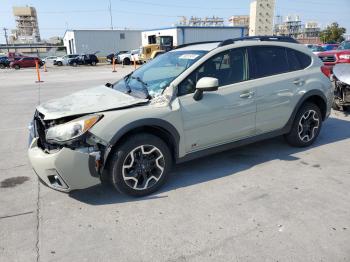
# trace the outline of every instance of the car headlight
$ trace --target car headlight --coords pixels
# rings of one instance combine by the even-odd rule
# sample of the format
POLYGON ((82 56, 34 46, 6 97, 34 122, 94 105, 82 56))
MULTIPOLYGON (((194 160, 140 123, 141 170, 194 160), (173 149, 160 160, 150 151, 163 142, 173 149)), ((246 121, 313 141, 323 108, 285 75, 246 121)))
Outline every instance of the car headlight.
POLYGON ((71 121, 64 124, 62 124, 49 128, 46 133, 46 140, 49 141, 53 141, 62 142, 74 139, 82 135, 98 122, 101 119, 102 115, 89 115, 71 121))
POLYGON ((347 55, 340 55, 339 58, 342 59, 350 59, 350 54, 345 54, 347 55))

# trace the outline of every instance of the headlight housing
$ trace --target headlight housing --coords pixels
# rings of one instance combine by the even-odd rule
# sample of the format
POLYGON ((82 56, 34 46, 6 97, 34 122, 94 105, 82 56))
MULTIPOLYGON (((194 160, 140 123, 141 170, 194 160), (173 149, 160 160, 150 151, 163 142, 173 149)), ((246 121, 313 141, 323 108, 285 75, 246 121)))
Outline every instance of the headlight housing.
POLYGON ((340 55, 339 58, 341 59, 345 59, 349 60, 350 58, 350 54, 342 54, 344 55, 340 55))
POLYGON ((67 141, 72 140, 84 134, 99 121, 102 117, 102 115, 88 115, 86 116, 72 120, 72 121, 49 128, 46 132, 46 140, 48 141, 63 142, 67 141))

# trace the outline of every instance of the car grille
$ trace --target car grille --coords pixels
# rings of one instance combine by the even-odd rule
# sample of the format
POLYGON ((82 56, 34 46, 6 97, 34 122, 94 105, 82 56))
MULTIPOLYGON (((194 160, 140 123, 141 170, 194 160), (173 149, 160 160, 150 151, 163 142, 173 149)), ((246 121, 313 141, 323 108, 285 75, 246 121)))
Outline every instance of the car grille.
POLYGON ((326 62, 330 63, 334 63, 336 60, 336 59, 334 55, 329 55, 331 56, 320 56, 320 58, 323 62, 328 63, 326 62))

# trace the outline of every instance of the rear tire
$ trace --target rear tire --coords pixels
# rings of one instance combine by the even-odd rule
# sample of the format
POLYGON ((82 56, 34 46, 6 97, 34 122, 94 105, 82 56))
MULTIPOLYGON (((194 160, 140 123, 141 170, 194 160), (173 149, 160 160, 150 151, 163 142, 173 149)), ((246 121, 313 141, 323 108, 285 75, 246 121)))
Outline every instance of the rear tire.
POLYGON ((123 64, 126 65, 130 65, 131 62, 129 58, 125 58, 123 61, 123 64))
POLYGON ((0 64, 0 69, 5 69, 5 65, 4 64, 0 64))
POLYGON ((305 147, 309 146, 314 143, 318 136, 320 132, 322 125, 322 115, 320 110, 318 106, 313 103, 307 102, 300 108, 295 117, 290 133, 286 134, 285 138, 290 145, 297 147, 305 147))
POLYGON ((15 65, 14 67, 17 71, 18 69, 19 71, 20 67, 19 65, 15 65))
POLYGON ((131 136, 113 152, 113 156, 110 163, 110 175, 111 181, 115 188, 121 193, 136 197, 148 195, 156 191, 165 183, 168 178, 172 163, 172 159, 170 151, 166 143, 158 137, 147 133, 143 133, 131 136))
POLYGON ((64 64, 60 61, 58 62, 57 63, 58 66, 62 66, 64 64))

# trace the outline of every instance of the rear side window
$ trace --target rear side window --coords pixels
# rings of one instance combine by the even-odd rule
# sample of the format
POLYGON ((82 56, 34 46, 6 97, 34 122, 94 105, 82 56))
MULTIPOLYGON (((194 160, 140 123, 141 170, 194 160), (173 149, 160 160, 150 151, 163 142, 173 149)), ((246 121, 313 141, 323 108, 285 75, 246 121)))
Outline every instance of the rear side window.
POLYGON ((311 57, 301 52, 291 49, 288 48, 286 49, 288 61, 290 69, 290 71, 295 71, 304 69, 310 65, 311 63, 311 57))
POLYGON ((252 53, 254 62, 254 74, 253 78, 258 78, 284 73, 289 71, 289 67, 287 58, 285 48, 281 47, 269 46, 263 46, 259 47, 252 47, 252 53))

